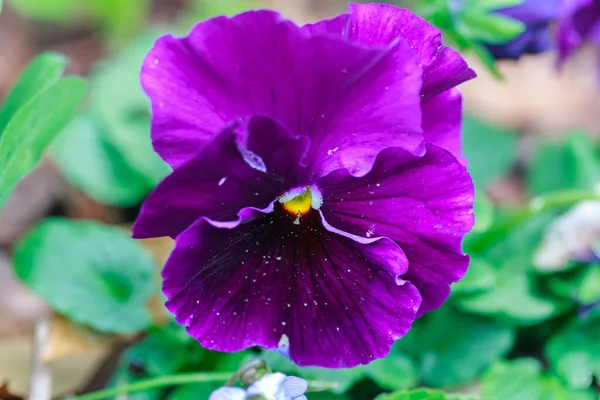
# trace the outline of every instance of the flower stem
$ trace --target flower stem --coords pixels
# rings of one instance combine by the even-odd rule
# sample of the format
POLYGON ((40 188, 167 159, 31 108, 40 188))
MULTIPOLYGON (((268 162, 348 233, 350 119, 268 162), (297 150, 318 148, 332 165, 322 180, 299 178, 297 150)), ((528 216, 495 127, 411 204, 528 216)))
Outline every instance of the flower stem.
POLYGON ((337 382, 317 380, 308 381, 308 392, 313 392, 334 391, 339 390, 342 386, 337 382))
POLYGON ((527 209, 532 213, 537 213, 556 208, 570 207, 587 200, 593 200, 600 201, 600 192, 587 190, 566 190, 553 193, 535 198, 528 204, 527 209))
POLYGON ((105 389, 82 395, 69 398, 69 400, 99 400, 113 397, 120 394, 130 393, 163 387, 205 382, 224 381, 231 377, 236 372, 230 372, 220 373, 187 373, 162 376, 139 381, 126 385, 105 389))
POLYGON ((476 252, 484 250, 490 245, 494 243, 498 238, 503 236, 508 231, 516 228, 531 218, 544 212, 559 209, 572 207, 583 201, 590 200, 600 201, 600 192, 589 190, 565 190, 534 198, 523 208, 514 213, 509 217, 475 239, 470 245, 471 252, 476 252))

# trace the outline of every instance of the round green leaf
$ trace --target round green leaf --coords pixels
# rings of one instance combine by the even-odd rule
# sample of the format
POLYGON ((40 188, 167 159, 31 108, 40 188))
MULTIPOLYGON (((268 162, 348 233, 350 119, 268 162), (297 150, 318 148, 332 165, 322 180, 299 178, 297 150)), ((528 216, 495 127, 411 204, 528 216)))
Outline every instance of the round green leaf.
POLYGON ((55 310, 77 322, 87 324, 100 331, 124 333, 132 333, 145 329, 151 322, 151 315, 146 305, 155 288, 155 263, 150 255, 122 229, 88 221, 72 221, 53 217, 41 223, 28 233, 17 246, 14 257, 14 267, 16 275, 55 310))
POLYGON ((52 145, 52 153, 54 161, 62 173, 72 185, 80 189, 100 203, 125 207, 137 204, 152 190, 153 185, 149 184, 145 178, 132 169, 122 155, 105 136, 105 131, 94 118, 86 115, 80 115, 68 126, 52 145))

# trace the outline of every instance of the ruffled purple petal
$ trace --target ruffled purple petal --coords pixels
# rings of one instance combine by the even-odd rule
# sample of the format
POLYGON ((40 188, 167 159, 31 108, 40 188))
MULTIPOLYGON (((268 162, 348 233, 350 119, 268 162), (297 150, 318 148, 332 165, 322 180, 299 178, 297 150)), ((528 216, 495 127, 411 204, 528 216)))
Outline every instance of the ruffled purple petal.
POLYGON ((152 101, 152 137, 156 151, 172 166, 178 166, 191 157, 227 125, 234 121, 258 114, 276 119, 294 134, 309 135, 314 145, 310 158, 318 174, 340 166, 355 168, 363 158, 369 163, 385 141, 418 153, 422 142, 420 109, 418 99, 421 86, 421 70, 417 59, 405 43, 393 43, 388 46, 369 47, 330 35, 312 36, 278 14, 270 11, 251 11, 230 18, 217 17, 198 24, 186 38, 178 39, 168 35, 159 39, 145 60, 142 72, 142 85, 152 101))
POLYGON ((561 11, 561 7, 560 0, 524 0, 523 2, 517 5, 498 10, 496 12, 520 21, 526 24, 533 24, 541 22, 547 22, 559 18, 561 11))
POLYGON ((137 238, 168 236, 174 237, 202 216, 217 221, 231 221, 236 219, 241 207, 265 208, 292 185, 297 185, 303 169, 300 165, 309 144, 307 137, 292 137, 283 127, 272 120, 262 117, 252 117, 248 122, 235 124, 222 132, 209 144, 180 166, 157 186, 144 203, 140 214, 133 227, 133 235, 137 238))
POLYGON ((447 150, 457 157, 462 164, 466 165, 467 161, 462 154, 461 126, 462 122, 462 97, 460 93, 457 89, 452 89, 427 99, 422 103, 423 119, 423 129, 426 142, 434 144, 447 150))
MULTIPOLYGON (((338 168, 346 168, 357 173, 370 168, 376 156, 381 150, 390 146, 398 146, 414 153, 422 152, 423 136, 421 128, 421 109, 420 105, 421 71, 416 58, 404 42, 398 42, 391 45, 378 61, 360 75, 351 79, 352 83, 343 82, 335 89, 346 93, 345 97, 341 95, 331 96, 330 105, 318 108, 321 112, 310 131, 312 143, 307 163, 311 166, 313 180, 338 168), (339 103, 335 103, 335 98, 339 99, 339 103)), ((327 89, 320 89, 327 93, 327 89)))
POLYGON ((600 2, 596 0, 562 0, 563 14, 557 32, 557 38, 559 53, 559 64, 562 64, 586 39, 600 45, 600 2))
POLYGON ((440 31, 424 19, 418 16, 409 10, 383 4, 349 4, 350 17, 345 25, 343 17, 323 21, 303 27, 310 33, 327 33, 339 35, 362 44, 373 46, 386 46, 401 38, 407 43, 419 58, 423 71, 423 85, 421 94, 425 98, 433 96, 454 87, 459 84, 475 77, 474 71, 470 69, 464 59, 455 51, 443 45, 440 31))
POLYGON ((341 14, 333 18, 322 20, 302 26, 302 30, 312 35, 326 35, 331 34, 346 37, 348 36, 348 30, 350 22, 350 14, 341 14))
POLYGON ((473 205, 474 191, 472 182, 465 168, 450 153, 434 145, 427 145, 427 153, 421 157, 414 156, 401 149, 391 148, 384 151, 379 155, 371 171, 365 176, 357 178, 345 170, 338 170, 319 180, 318 184, 324 196, 322 211, 328 222, 337 228, 362 237, 387 237, 399 245, 406 255, 409 265, 408 272, 400 277, 416 286, 423 299, 418 315, 439 307, 449 294, 450 284, 459 280, 466 273, 469 257, 462 252, 461 243, 464 236, 473 226, 473 205))
POLYGON ((291 359, 300 365, 317 365, 325 367, 352 367, 386 355, 394 340, 404 335, 410 327, 420 303, 419 293, 411 284, 398 280, 395 274, 406 272, 406 259, 401 249, 389 239, 374 239, 369 243, 361 243, 345 236, 330 232, 324 228, 320 214, 314 211, 302 216, 300 224, 295 224, 292 218, 277 208, 269 214, 257 214, 255 218, 230 229, 218 228, 203 218, 176 238, 176 246, 163 271, 165 293, 168 299, 167 308, 175 315, 178 322, 187 326, 188 332, 205 347, 221 351, 236 351, 256 345, 275 350, 283 334, 289 338, 291 359))

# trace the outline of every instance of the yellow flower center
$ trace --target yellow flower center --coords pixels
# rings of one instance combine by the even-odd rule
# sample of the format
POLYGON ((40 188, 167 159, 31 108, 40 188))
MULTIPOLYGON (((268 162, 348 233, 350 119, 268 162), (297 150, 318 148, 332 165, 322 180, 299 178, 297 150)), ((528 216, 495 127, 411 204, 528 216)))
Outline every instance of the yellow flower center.
POLYGON ((304 191, 300 192, 294 191, 279 197, 279 200, 285 210, 293 215, 305 214, 311 209, 312 199, 311 187, 307 186, 304 191))

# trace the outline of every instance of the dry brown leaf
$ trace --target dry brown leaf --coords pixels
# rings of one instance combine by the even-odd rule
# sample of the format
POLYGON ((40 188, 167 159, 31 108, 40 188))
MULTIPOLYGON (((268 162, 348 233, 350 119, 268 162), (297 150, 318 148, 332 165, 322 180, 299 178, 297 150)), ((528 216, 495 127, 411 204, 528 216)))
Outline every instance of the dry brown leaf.
POLYGON ((8 385, 5 382, 4 384, 0 385, 0 399, 3 400, 21 400, 22 398, 15 395, 9 391, 8 385))
POLYGON ((120 343, 129 339, 128 337, 100 333, 89 328, 75 323, 65 317, 55 314, 52 319, 50 331, 50 336, 47 344, 42 353, 42 362, 48 362, 65 357, 92 354, 107 354, 113 348, 120 343))
MULTIPOLYGON (((102 334, 76 324, 63 317, 56 315, 52 319, 52 323, 49 338, 42 355, 42 360, 49 366, 52 384, 52 397, 62 396, 76 392, 87 385, 98 369, 110 354, 116 345, 132 338, 122 336, 102 334)), ((33 349, 33 341, 29 336, 0 341, 0 381, 9 385, 12 394, 25 397, 27 393, 30 374, 30 368, 33 349)))

